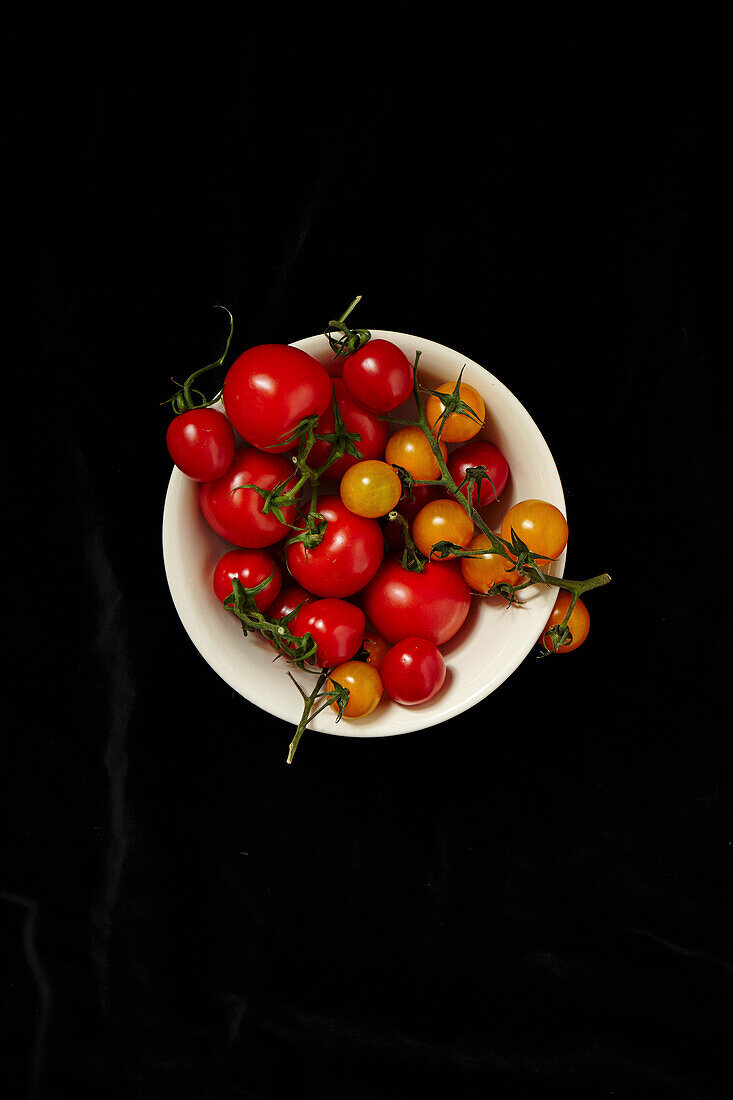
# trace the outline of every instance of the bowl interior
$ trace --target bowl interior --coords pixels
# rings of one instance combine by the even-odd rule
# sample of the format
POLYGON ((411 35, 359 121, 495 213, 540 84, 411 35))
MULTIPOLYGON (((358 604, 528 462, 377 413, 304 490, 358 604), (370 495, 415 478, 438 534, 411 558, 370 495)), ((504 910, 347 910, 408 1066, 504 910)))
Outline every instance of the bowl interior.
MULTIPOLYGON (((230 687, 261 708, 293 725, 300 721, 301 698, 286 676, 289 666, 281 659, 273 662, 273 649, 259 636, 244 637, 236 617, 223 611, 214 593, 211 580, 216 562, 231 546, 212 531, 200 515, 198 486, 174 467, 167 491, 163 519, 163 548, 165 569, 174 604, 189 636, 206 661, 230 687)), ((442 722, 470 708, 497 688, 518 666, 533 647, 553 607, 558 590, 537 584, 521 593, 521 606, 508 608, 503 598, 474 598, 464 628, 442 648, 448 669, 445 686, 435 699, 417 707, 401 707, 385 697, 374 712, 362 720, 337 722, 330 709, 317 716, 310 728, 339 735, 369 737, 407 733, 442 722)), ((503 514, 516 502, 528 498, 544 499, 566 512, 561 482, 550 450, 530 415, 504 385, 483 368, 452 350, 429 340, 384 330, 372 330, 372 335, 398 343, 411 361, 420 350, 419 373, 422 383, 430 388, 455 379, 465 366, 463 378, 481 393, 486 405, 486 422, 478 437, 494 443, 507 458, 511 475, 500 500, 482 511, 493 531, 499 528, 503 514)), ((326 338, 320 334, 294 343, 324 363, 332 355, 326 338)), ((403 418, 415 415, 412 398, 392 414, 403 418)), ((297 679, 310 692, 314 678, 290 667, 297 679)), ((565 553, 553 565, 553 572, 562 576, 565 553)))

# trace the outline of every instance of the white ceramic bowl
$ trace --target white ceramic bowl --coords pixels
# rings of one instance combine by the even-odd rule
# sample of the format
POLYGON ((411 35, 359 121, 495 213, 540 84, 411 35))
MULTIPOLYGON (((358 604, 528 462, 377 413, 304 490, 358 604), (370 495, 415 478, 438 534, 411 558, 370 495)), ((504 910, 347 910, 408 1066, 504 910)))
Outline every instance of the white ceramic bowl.
MULTIPOLYGON (((174 604, 189 636, 205 660, 231 688, 256 705, 294 726, 300 720, 302 700, 286 674, 288 667, 282 658, 273 663, 272 647, 259 636, 244 637, 236 617, 223 611, 211 584, 215 563, 231 546, 213 532, 200 514, 198 485, 174 468, 166 495, 163 520, 163 550, 166 573, 174 604)), ((532 649, 554 605, 558 590, 537 584, 521 592, 521 607, 508 607, 502 598, 474 598, 464 628, 442 648, 448 669, 445 686, 434 700, 416 707, 402 707, 385 697, 371 715, 355 722, 344 719, 337 724, 330 707, 314 720, 311 729, 347 736, 372 737, 407 733, 443 722, 479 703, 511 675, 532 649)), ((566 513, 561 483, 552 455, 535 422, 511 392, 488 371, 453 350, 432 341, 396 332, 372 330, 373 336, 393 341, 402 348, 411 361, 420 349, 419 373, 422 383, 430 388, 455 379, 464 366, 463 380, 480 392, 486 404, 486 423, 478 437, 492 442, 506 455, 511 475, 501 500, 483 510, 484 519, 497 531, 504 513, 515 502, 532 497, 548 501, 566 513)), ((303 339, 294 343, 324 363, 331 355, 325 335, 303 339)), ((314 677, 290 667, 301 683, 311 691, 314 677)), ((392 415, 414 415, 412 399, 392 415)), ((562 576, 565 553, 552 566, 555 573, 562 576)))

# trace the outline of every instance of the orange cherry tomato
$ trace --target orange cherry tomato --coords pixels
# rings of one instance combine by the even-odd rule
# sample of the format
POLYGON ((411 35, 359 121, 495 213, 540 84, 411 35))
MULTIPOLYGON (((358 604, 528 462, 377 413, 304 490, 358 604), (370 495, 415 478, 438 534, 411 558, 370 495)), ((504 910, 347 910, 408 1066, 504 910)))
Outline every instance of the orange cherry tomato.
MULTIPOLYGON (((394 433, 387 442, 385 453, 385 462, 403 467, 417 480, 438 480, 441 476, 440 466, 422 429, 418 426, 407 426, 394 433)), ((447 448, 442 438, 438 445, 444 461, 447 459, 447 448)))
POLYGON ((376 518, 387 514, 396 507, 402 494, 402 484, 396 470, 388 463, 378 460, 365 460, 356 463, 344 472, 340 485, 341 500, 349 510, 357 515, 368 518, 376 518))
POLYGON ((580 598, 576 602, 567 623, 572 635, 572 641, 555 649, 550 638, 546 633, 550 627, 559 625, 564 618, 571 601, 571 593, 561 589, 554 608, 543 631, 540 641, 540 645, 544 644, 545 648, 558 653, 569 653, 580 647, 588 636, 590 625, 590 618, 586 607, 580 598))
POLYGON ((362 641, 362 645, 367 652, 366 663, 379 672, 383 659, 390 647, 389 643, 375 631, 366 631, 362 641))
POLYGON ((511 543, 512 528, 531 551, 540 555, 540 564, 556 558, 561 554, 567 543, 568 537, 568 526, 565 517, 553 504, 532 498, 515 504, 505 515, 501 527, 501 537, 511 543))
POLYGON ((473 537, 474 523, 462 506, 455 500, 439 500, 427 504, 418 513, 413 522, 411 533, 416 545, 421 552, 435 561, 448 561, 456 556, 451 554, 444 558, 431 554, 431 547, 441 541, 447 541, 466 548, 473 537))
MULTIPOLYGON (((349 700, 343 712, 343 718, 354 719, 365 717, 375 709, 381 698, 383 689, 380 675, 374 667, 364 662, 351 660, 338 666, 332 671, 326 686, 327 691, 333 690, 334 682, 349 690, 349 700)), ((337 712, 339 707, 333 702, 332 709, 337 712)))
MULTIPOLYGON (((480 394, 469 384, 461 383, 459 390, 460 399, 478 416, 478 421, 465 413, 451 413, 441 425, 439 421, 445 410, 445 406, 439 398, 431 395, 426 402, 426 415, 432 431, 442 441, 446 443, 464 442, 475 437, 482 428, 485 418, 485 404, 480 394)), ((437 393, 452 394, 455 388, 455 382, 449 382, 437 387, 437 393)))
POLYGON ((511 569, 511 563, 502 555, 491 551, 491 543, 489 539, 483 532, 479 532, 466 548, 471 550, 486 549, 487 553, 479 557, 472 558, 464 557, 460 559, 461 569, 466 582, 474 591, 486 594, 493 584, 504 583, 515 585, 522 583, 523 579, 519 573, 511 569))

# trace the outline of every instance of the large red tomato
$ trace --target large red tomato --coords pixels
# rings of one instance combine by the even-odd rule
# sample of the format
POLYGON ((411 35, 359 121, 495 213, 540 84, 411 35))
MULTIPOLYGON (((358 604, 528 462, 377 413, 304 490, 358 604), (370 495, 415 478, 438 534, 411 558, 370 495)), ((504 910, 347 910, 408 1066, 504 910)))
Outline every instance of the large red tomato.
POLYGON ((293 448, 293 442, 283 442, 302 419, 313 414, 322 415, 331 401, 332 389, 329 374, 320 363, 301 349, 279 344, 266 344, 250 348, 237 358, 226 375, 223 390, 223 400, 227 414, 236 431, 248 442, 261 449, 277 453, 293 448))
POLYGON ((365 406, 377 412, 389 412, 404 402, 413 391, 413 368, 404 352, 395 344, 384 339, 373 338, 360 349, 345 358, 343 368, 343 379, 353 396, 365 406))
MULTIPOLYGON (((293 466, 288 457, 267 454, 252 447, 246 447, 236 453, 227 473, 217 480, 202 484, 200 491, 200 505, 203 516, 216 533, 236 546, 258 548, 271 545, 282 539, 291 530, 281 523, 273 513, 263 514, 263 498, 253 489, 240 487, 246 484, 254 484, 265 490, 271 490, 286 478, 292 477, 293 466)), ((282 510, 286 521, 293 524, 296 514, 296 506, 288 506, 282 510)))
POLYGON ((235 453, 235 438, 231 425, 223 413, 208 407, 188 411, 178 415, 171 421, 166 434, 166 440, 169 453, 175 465, 193 481, 208 482, 225 474, 235 453))
MULTIPOLYGON (((478 440, 471 440, 453 451, 447 461, 448 469, 457 485, 463 481, 469 468, 478 468, 483 467, 491 480, 481 480, 480 491, 478 485, 474 485, 472 503, 474 507, 485 506, 499 498, 505 487, 509 476, 509 469, 507 461, 497 447, 490 443, 478 440)), ((467 486, 463 486, 461 491, 467 498, 467 486)))
POLYGON ((355 515, 347 509, 338 496, 330 495, 318 499, 317 510, 324 518, 327 524, 323 541, 315 548, 306 550, 302 542, 292 543, 286 549, 287 566, 297 582, 310 592, 320 596, 346 597, 360 591, 375 575, 382 561, 384 548, 381 527, 376 520, 355 515))
POLYGON ((411 572, 402 568, 399 554, 388 554, 375 578, 364 589, 361 599, 362 606, 368 619, 378 633, 393 644, 405 638, 415 636, 428 639, 439 647, 455 635, 464 623, 470 607, 471 593, 463 578, 457 561, 428 562, 422 573, 411 572))
MULTIPOLYGON (((355 445, 365 459, 382 459, 389 436, 389 425, 387 421, 379 420, 377 415, 360 405, 339 377, 333 381, 333 390, 346 430, 351 433, 358 433, 361 438, 355 445)), ((325 463, 332 450, 332 444, 317 440, 308 455, 308 464, 316 470, 325 463)), ((326 480, 339 481, 348 468, 355 464, 358 460, 350 455, 344 455, 327 469, 323 476, 326 480)), ((332 400, 329 407, 321 417, 316 430, 318 434, 331 434, 334 430, 334 409, 332 400)))

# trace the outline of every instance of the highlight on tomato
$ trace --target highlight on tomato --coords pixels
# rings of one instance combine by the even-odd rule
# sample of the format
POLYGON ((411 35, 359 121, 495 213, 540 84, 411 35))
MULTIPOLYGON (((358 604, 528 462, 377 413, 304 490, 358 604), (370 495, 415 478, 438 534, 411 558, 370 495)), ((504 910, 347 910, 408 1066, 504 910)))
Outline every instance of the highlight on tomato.
MULTIPOLYGON (((349 719, 357 719, 365 717, 372 713, 380 702, 383 691, 382 681, 379 673, 374 666, 361 661, 352 660, 343 663, 332 670, 326 685, 327 692, 333 690, 335 683, 349 690, 348 702, 342 713, 342 717, 349 719)), ((339 705, 332 703, 332 709, 337 712, 339 705)))
POLYGON ((456 500, 438 500, 427 504, 420 510, 413 521, 411 535, 418 549, 427 557, 434 561, 448 561, 455 558, 454 553, 442 558, 432 552, 433 546, 442 541, 451 542, 465 549, 473 537, 474 523, 463 507, 456 500))
POLYGON ((207 482, 215 480, 224 475, 231 464, 235 451, 235 437, 229 420, 218 410, 207 407, 187 411, 179 414, 170 422, 166 434, 166 443, 172 461, 187 477, 198 482, 207 482))
MULTIPOLYGON (((385 461, 389 464, 402 467, 417 480, 439 480, 441 476, 440 466, 422 429, 418 426, 406 426, 395 432, 389 439, 385 448, 385 461)), ((443 459, 447 461, 447 448, 445 440, 439 440, 439 449, 443 459)))
POLYGON ((342 376, 346 385, 355 398, 365 407, 379 413, 386 413, 395 409, 411 395, 413 387, 413 368, 404 352, 393 342, 378 338, 372 338, 360 349, 347 356, 343 363, 342 376))
MULTIPOLYGON (((447 463, 449 471, 456 485, 460 486, 465 479, 470 468, 477 468, 485 471, 487 477, 482 478, 479 483, 474 484, 471 502, 474 508, 487 506, 498 499, 506 486, 509 474, 508 462, 499 449, 491 443, 474 439, 456 448, 450 456, 447 463)), ((468 499, 468 485, 463 485, 459 491, 468 499)))
POLYGON ((379 460, 366 460, 355 464, 348 469, 341 480, 340 491, 341 500, 352 513, 367 518, 378 518, 392 511, 398 503, 402 494, 402 484, 396 471, 391 465, 379 460))
POLYGON ((255 605, 262 612, 268 611, 281 590, 282 582, 282 573, 273 555, 265 550, 249 549, 235 549, 225 553, 216 564, 213 574, 213 588, 218 599, 222 602, 232 593, 232 582, 235 577, 246 588, 254 588, 271 578, 268 584, 254 596, 255 605))
POLYGON ((505 514, 501 527, 501 537, 508 542, 512 542, 511 531, 514 530, 518 536, 533 553, 539 555, 538 564, 542 565, 557 558, 565 548, 568 538, 568 527, 567 522, 561 511, 551 503, 536 499, 527 499, 516 504, 505 514))
POLYGON ((421 637, 404 638, 391 648, 386 655, 382 664, 381 675, 385 692, 394 701, 402 705, 412 706, 427 702, 439 692, 445 682, 446 674, 445 661, 440 651, 434 643, 421 637))
POLYGON ((579 648, 588 637, 590 626, 590 617, 587 609, 582 600, 578 598, 567 622, 572 638, 570 642, 556 646, 548 632, 550 628, 561 624, 568 610, 572 598, 571 593, 565 590, 560 590, 555 606, 546 624, 539 641, 540 646, 546 650, 559 654, 572 652, 579 648))
MULTIPOLYGON (((344 505, 339 496, 328 495, 317 498, 316 511, 326 526, 320 545, 307 549, 302 541, 287 544, 285 552, 287 565, 295 581, 314 594, 320 596, 346 597, 356 594, 375 576, 381 564, 384 552, 384 544, 380 525, 376 520, 355 515, 344 505)), ((304 531, 305 524, 302 519, 296 522, 296 534, 304 531)))
POLYGON ((466 549, 487 551, 480 557, 461 557, 460 564, 464 579, 473 591, 486 594, 494 584, 504 583, 514 586, 522 583, 523 579, 519 573, 511 569, 511 563, 503 554, 492 552, 490 539, 482 532, 478 532, 466 549))
POLYGON ((370 623, 383 638, 393 644, 409 636, 425 637, 439 647, 456 635, 465 622, 470 606, 471 594, 456 561, 426 563, 422 572, 412 572, 402 568, 399 554, 390 553, 385 558, 381 568, 361 593, 361 604, 370 623))
POLYGON ((366 624, 364 612, 354 604, 342 599, 328 598, 313 601, 302 608, 292 622, 290 629, 294 637, 302 637, 309 633, 318 647, 313 664, 323 668, 331 668, 351 659, 360 648, 366 624))
MULTIPOLYGON (((466 441, 476 436, 481 429, 485 419, 485 403, 476 389, 467 383, 461 383, 459 389, 459 398, 471 411, 472 415, 458 411, 452 412, 443 420, 441 419, 446 411, 446 403, 438 397, 432 395, 428 397, 425 410, 429 425, 434 435, 445 443, 457 443, 466 441)), ((437 387, 436 393, 448 395, 454 392, 457 382, 449 382, 437 387)))

